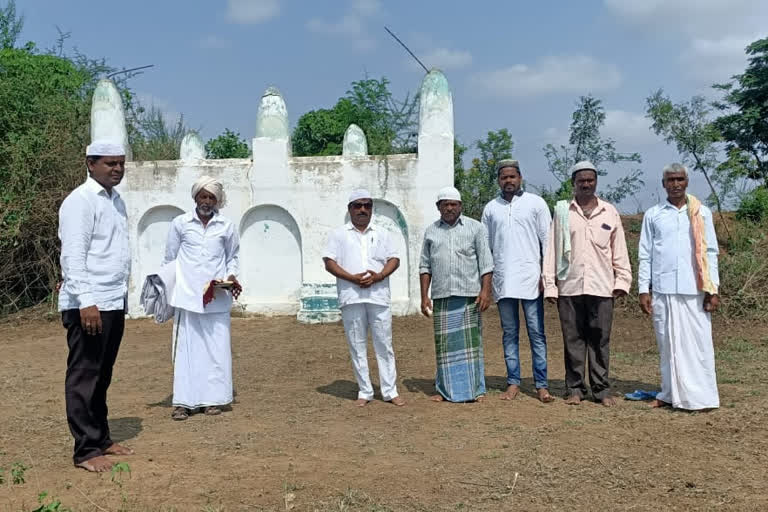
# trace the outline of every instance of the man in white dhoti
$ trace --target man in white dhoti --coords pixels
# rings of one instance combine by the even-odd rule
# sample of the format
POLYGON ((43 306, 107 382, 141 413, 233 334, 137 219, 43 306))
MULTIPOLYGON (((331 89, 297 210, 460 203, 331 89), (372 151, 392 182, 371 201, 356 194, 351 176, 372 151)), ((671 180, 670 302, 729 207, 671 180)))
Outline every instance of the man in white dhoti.
POLYGON ((164 264, 175 262, 177 280, 169 303, 175 308, 173 342, 174 381, 173 388, 173 420, 184 420, 195 410, 201 407, 206 415, 219 415, 222 407, 231 403, 233 398, 231 348, 230 341, 230 312, 233 297, 239 293, 240 287, 236 278, 239 268, 239 238, 234 223, 219 214, 219 209, 225 205, 226 199, 222 184, 213 178, 203 176, 192 186, 192 196, 196 204, 195 210, 177 217, 173 220, 168 236, 164 264), (213 280, 217 282, 212 294, 206 294, 208 300, 204 301, 204 293, 213 280))
POLYGON ((679 164, 672 164, 664 168, 662 183, 668 194, 666 200, 648 210, 644 216, 639 247, 639 297, 641 309, 647 314, 652 314, 660 358, 661 390, 651 407, 670 406, 690 410, 710 409, 719 407, 711 327, 711 314, 719 305, 717 290, 719 284, 718 267, 718 246, 711 211, 692 195, 686 193, 688 182, 687 168, 679 164))
POLYGON ((350 222, 336 229, 330 234, 323 256, 326 270, 337 278, 337 288, 338 298, 354 371, 359 388, 357 406, 365 406, 373 399, 374 393, 370 378, 367 357, 367 335, 370 327, 379 371, 382 399, 398 406, 405 406, 405 400, 398 395, 396 384, 396 369, 392 341, 392 322, 389 277, 400 265, 397 252, 387 230, 371 223, 373 211, 373 201, 368 191, 361 189, 352 192, 348 202, 350 222))

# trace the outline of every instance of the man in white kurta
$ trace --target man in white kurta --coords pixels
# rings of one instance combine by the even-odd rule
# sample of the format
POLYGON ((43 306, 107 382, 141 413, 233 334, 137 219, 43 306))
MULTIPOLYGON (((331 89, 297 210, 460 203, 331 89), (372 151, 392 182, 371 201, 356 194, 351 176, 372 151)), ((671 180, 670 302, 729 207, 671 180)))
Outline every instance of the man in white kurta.
POLYGON ((233 397, 231 348, 230 341, 230 311, 232 304, 232 291, 217 287, 212 301, 204 305, 203 294, 209 282, 226 280, 235 283, 235 293, 240 289, 235 277, 239 270, 239 238, 234 224, 218 212, 226 201, 221 183, 204 175, 192 188, 192 196, 196 203, 196 209, 173 219, 167 240, 165 263, 176 262, 176 283, 169 303, 175 308, 173 353, 174 369, 173 400, 173 419, 183 420, 195 409, 202 408, 207 415, 221 414, 221 406, 231 404, 233 397))
POLYGON ((547 372, 547 348, 544 327, 544 315, 541 276, 543 252, 547 245, 551 216, 546 202, 539 196, 522 190, 522 177, 519 161, 505 159, 498 162, 496 166, 500 194, 485 206, 481 219, 488 233, 489 245, 494 258, 493 293, 499 312, 503 335, 502 339, 507 372, 507 390, 500 395, 500 399, 513 400, 519 393, 521 378, 519 355, 519 312, 522 305, 531 350, 534 384, 539 398, 544 404, 555 400, 548 391, 547 372))
POLYGON ((686 194, 688 179, 686 168, 678 163, 665 167, 662 183, 669 195, 665 201, 649 209, 644 215, 638 253, 639 265, 638 277, 641 309, 648 314, 652 314, 660 357, 661 391, 651 406, 656 407, 670 406, 690 410, 710 409, 719 407, 711 326, 711 313, 718 305, 717 287, 719 283, 717 254, 718 246, 711 211, 694 197, 686 194))
POLYGON ((323 255, 326 270, 337 278, 338 299, 355 375, 359 388, 356 405, 364 406, 373 399, 374 393, 370 378, 367 357, 367 335, 370 327, 379 371, 382 399, 398 406, 405 405, 405 400, 398 395, 396 383, 396 370, 392 339, 392 322, 389 277, 399 266, 399 258, 388 231, 372 223, 373 201, 368 190, 360 189, 352 192, 348 204, 349 222, 330 233, 323 255))

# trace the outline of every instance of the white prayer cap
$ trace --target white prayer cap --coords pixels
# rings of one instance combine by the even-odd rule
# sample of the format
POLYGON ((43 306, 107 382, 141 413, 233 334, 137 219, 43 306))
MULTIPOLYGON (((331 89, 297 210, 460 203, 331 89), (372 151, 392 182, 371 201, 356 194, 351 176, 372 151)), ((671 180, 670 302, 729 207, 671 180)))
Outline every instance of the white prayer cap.
POLYGON ((124 156, 126 152, 122 143, 118 141, 106 139, 100 139, 92 142, 86 149, 86 156, 124 156))
POLYGON ((349 197, 348 204, 360 199, 372 199, 370 192, 365 189, 361 188, 353 190, 349 197))
POLYGON ((196 199, 196 197, 200 191, 205 190, 214 195, 217 201, 216 209, 220 209, 226 205, 226 196, 221 182, 209 176, 201 176, 192 187, 191 194, 193 199, 196 199))
POLYGON ((596 167, 589 161, 586 160, 575 163, 570 169, 570 173, 572 177, 577 172, 584 170, 591 170, 597 173, 596 167))
POLYGON ((447 186, 439 190, 437 198, 437 202, 444 200, 450 200, 457 201, 461 202, 461 196, 459 191, 455 187, 451 186, 447 186))

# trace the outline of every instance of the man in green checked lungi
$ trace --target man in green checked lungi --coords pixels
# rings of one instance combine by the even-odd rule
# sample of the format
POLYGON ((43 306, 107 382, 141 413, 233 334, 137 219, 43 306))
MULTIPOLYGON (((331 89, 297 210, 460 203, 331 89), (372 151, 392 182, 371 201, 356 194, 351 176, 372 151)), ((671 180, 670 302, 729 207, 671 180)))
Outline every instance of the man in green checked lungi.
POLYGON ((445 187, 438 192, 437 205, 441 218, 426 228, 420 262, 421 311, 426 316, 433 316, 437 365, 436 380, 437 394, 431 400, 458 402, 482 401, 486 392, 484 375, 481 312, 487 309, 491 303, 493 259, 487 240, 486 228, 478 221, 461 215, 462 205, 460 193, 453 187, 445 187), (432 301, 429 296, 430 284, 432 301))

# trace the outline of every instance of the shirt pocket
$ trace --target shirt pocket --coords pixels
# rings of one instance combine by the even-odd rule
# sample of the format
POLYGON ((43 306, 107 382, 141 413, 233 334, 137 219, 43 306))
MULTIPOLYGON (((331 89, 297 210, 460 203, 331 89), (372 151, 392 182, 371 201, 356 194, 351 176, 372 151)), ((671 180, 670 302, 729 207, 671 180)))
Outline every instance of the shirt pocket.
POLYGON ((595 225, 591 225, 588 229, 593 244, 603 249, 607 249, 609 247, 612 233, 614 228, 608 224, 604 223, 600 223, 595 225))

